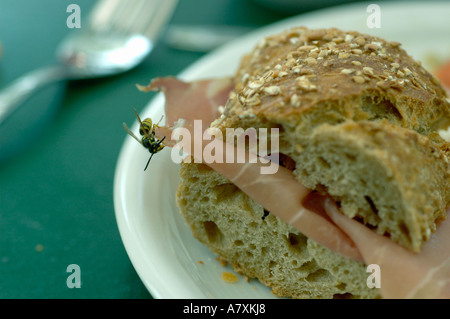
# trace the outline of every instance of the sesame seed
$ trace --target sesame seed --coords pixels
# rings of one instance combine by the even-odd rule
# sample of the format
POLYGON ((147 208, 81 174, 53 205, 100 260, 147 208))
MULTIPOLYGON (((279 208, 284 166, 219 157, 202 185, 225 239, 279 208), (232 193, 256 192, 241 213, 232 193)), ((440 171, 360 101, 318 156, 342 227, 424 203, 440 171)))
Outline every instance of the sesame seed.
POLYGON ((308 55, 309 57, 316 58, 319 56, 319 53, 315 51, 310 51, 310 53, 308 55))
POLYGON ((325 33, 321 30, 314 30, 307 35, 309 40, 313 41, 314 40, 319 40, 323 38, 324 34, 325 33))
POLYGON ((295 59, 291 58, 289 58, 286 62, 286 63, 285 65, 290 68, 291 67, 295 65, 296 63, 295 59))
POLYGON ((354 72, 356 70, 352 69, 342 69, 340 73, 343 74, 350 74, 354 72))
POLYGON ((397 73, 397 74, 399 77, 403 77, 405 75, 402 71, 398 70, 397 73))
POLYGON ((349 53, 345 52, 340 52, 338 56, 339 59, 344 59, 349 57, 350 55, 349 53))
POLYGON ((361 62, 359 61, 352 61, 351 63, 354 65, 360 66, 361 64, 361 62))
POLYGON ((364 52, 362 50, 358 49, 354 49, 353 48, 352 53, 357 54, 361 54, 364 52))
POLYGON ((305 75, 314 73, 308 68, 302 68, 300 71, 300 75, 305 75))
POLYGON ((297 94, 295 94, 291 96, 290 102, 293 106, 298 107, 299 107, 301 103, 299 98, 297 94))
POLYGON ((274 71, 267 71, 263 76, 264 80, 267 82, 273 79, 273 77, 274 71))
POLYGON ((391 65, 390 63, 391 67, 396 69, 400 67, 401 66, 397 63, 391 63, 391 65))
POLYGON ((254 82, 250 82, 248 85, 249 88, 252 89, 256 89, 262 86, 263 84, 263 82, 261 81, 252 81, 254 82))
POLYGON ((306 60, 307 64, 310 65, 315 65, 317 63, 316 59, 312 57, 308 57, 306 60))
POLYGON ((353 36, 349 34, 345 35, 345 42, 351 42, 351 41, 353 38, 353 36))
POLYGON ((270 95, 277 95, 282 92, 281 91, 281 90, 279 86, 270 86, 265 88, 264 87, 264 92, 270 95))
POLYGON ((365 79, 361 76, 354 76, 352 77, 353 81, 354 81, 359 84, 363 84, 365 81, 365 79))
POLYGON ((254 95, 250 98, 245 100, 245 102, 249 105, 253 106, 258 105, 262 102, 261 101, 259 98, 259 94, 256 94, 254 95))
POLYGON ((303 51, 310 51, 315 48, 316 48, 316 46, 310 45, 304 45, 300 47, 299 46, 298 50, 303 51))
POLYGON ((404 68, 403 71, 407 76, 408 74, 408 76, 412 74, 412 73, 408 68, 404 68))
POLYGON ((371 43, 375 45, 379 48, 381 48, 381 42, 375 41, 374 41, 371 43))
POLYGON ((251 96, 255 93, 257 92, 253 89, 246 89, 243 93, 244 96, 247 97, 251 96))
POLYGON ((363 67, 363 73, 367 75, 367 74, 371 75, 375 74, 373 72, 373 68, 369 67, 363 67))
POLYGON ((375 84, 379 87, 385 89, 389 87, 389 84, 387 82, 380 80, 382 81, 379 81, 375 84))
POLYGON ((324 57, 329 55, 330 51, 331 50, 321 50, 319 53, 319 57, 324 57))
POLYGON ((247 73, 246 73, 242 76, 241 81, 244 83, 246 83, 249 78, 249 74, 247 73))
POLYGON ((302 89, 306 91, 311 91, 316 90, 316 86, 311 83, 306 77, 307 76, 301 76, 296 79, 296 81, 297 85, 302 89))
POLYGON ((299 40, 299 38, 295 37, 293 37, 289 39, 290 43, 293 44, 297 44, 299 40))
POLYGON ((363 37, 359 37, 356 39, 356 43, 361 46, 363 46, 365 43, 365 39, 363 37))
POLYGON ((378 46, 375 44, 372 43, 370 44, 365 45, 365 48, 369 50, 374 51, 378 49, 378 46))

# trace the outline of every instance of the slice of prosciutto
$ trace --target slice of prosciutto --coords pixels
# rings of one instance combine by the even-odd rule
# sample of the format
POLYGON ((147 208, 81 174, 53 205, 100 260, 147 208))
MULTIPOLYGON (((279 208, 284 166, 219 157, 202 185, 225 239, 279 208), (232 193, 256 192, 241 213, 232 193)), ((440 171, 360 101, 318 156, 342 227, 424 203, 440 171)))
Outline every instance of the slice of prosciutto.
MULTIPOLYGON (((274 174, 261 174, 262 163, 249 161, 245 163, 220 163, 204 161, 209 166, 223 175, 264 208, 293 226, 306 236, 332 250, 346 257, 363 262, 367 265, 376 264, 381 268, 381 293, 384 298, 450 298, 450 221, 442 221, 436 232, 420 254, 415 254, 370 230, 362 224, 348 218, 340 213, 335 203, 325 196, 311 195, 311 191, 299 183, 291 171, 279 165, 274 174)), ((149 85, 140 89, 145 90, 162 90, 166 97, 166 117, 171 126, 182 118, 184 127, 194 134, 194 120, 201 120, 205 129, 219 114, 218 107, 225 104, 231 89, 231 82, 227 79, 214 79, 187 83, 172 77, 156 79, 149 85)), ((158 138, 166 136, 167 145, 173 146, 180 142, 170 139, 173 127, 163 127, 157 130, 158 138)), ((192 144, 187 149, 203 148, 215 137, 204 133, 207 138, 185 142, 192 144)), ((220 141, 223 145, 223 152, 236 151, 234 145, 220 141)), ((256 157, 256 154, 248 154, 248 158, 256 157)))
MULTIPOLYGON (((397 299, 402 298, 411 299, 415 298, 420 299, 430 298, 437 299, 450 299, 450 222, 448 218, 440 223, 436 231, 424 245, 420 253, 413 253, 389 240, 388 238, 375 233, 360 223, 346 217, 339 212, 335 203, 327 199, 325 203, 325 209, 334 222, 352 238, 361 253, 366 264, 378 265, 380 270, 380 287, 383 298, 392 298, 397 299)), ((447 216, 450 212, 450 206, 447 210, 447 216)))

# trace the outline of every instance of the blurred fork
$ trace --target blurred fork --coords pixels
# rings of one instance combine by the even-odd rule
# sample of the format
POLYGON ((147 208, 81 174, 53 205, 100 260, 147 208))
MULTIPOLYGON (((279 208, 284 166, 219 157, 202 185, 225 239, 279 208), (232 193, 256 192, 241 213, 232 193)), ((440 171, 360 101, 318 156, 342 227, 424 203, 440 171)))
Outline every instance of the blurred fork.
POLYGON ((0 92, 0 126, 6 121, 21 104, 37 90, 50 83, 62 80, 85 79, 112 75, 127 71, 140 63, 151 51, 156 40, 175 9, 178 0, 100 0, 92 10, 87 25, 81 27, 80 31, 74 31, 60 44, 56 51, 58 64, 33 71, 21 77, 0 92))

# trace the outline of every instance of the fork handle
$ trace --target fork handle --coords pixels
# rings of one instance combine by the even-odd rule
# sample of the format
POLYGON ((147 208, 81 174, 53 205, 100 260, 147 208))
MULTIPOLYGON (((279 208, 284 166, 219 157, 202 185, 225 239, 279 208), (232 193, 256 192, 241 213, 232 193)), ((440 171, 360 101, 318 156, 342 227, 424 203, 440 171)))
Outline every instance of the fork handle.
POLYGON ((35 92, 39 89, 49 84, 68 78, 69 73, 64 66, 55 65, 38 69, 30 72, 15 80, 11 84, 0 91, 0 126, 35 92))

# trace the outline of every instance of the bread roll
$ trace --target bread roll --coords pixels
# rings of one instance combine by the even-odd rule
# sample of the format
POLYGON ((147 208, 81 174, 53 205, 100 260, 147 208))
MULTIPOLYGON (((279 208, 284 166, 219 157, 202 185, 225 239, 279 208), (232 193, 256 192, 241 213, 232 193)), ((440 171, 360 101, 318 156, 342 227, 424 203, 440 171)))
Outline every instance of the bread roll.
MULTIPOLYGON (((353 31, 347 32, 333 28, 315 30, 299 27, 263 39, 243 60, 234 77, 235 86, 221 116, 212 124, 224 132, 226 128, 259 128, 276 127, 280 129, 280 152, 284 158, 294 163, 292 169, 299 182, 311 189, 334 198, 345 215, 358 220, 408 249, 417 253, 435 230, 437 221, 445 218, 445 209, 450 203, 449 159, 450 146, 437 132, 450 126, 450 103, 440 83, 396 43, 353 31)), ((202 164, 182 164, 177 199, 181 212, 197 238, 234 267, 237 272, 259 280, 271 288, 276 295, 297 298, 379 298, 378 289, 369 289, 366 284, 367 275, 365 265, 342 257, 309 239, 281 220, 267 212, 224 177, 202 164)))

